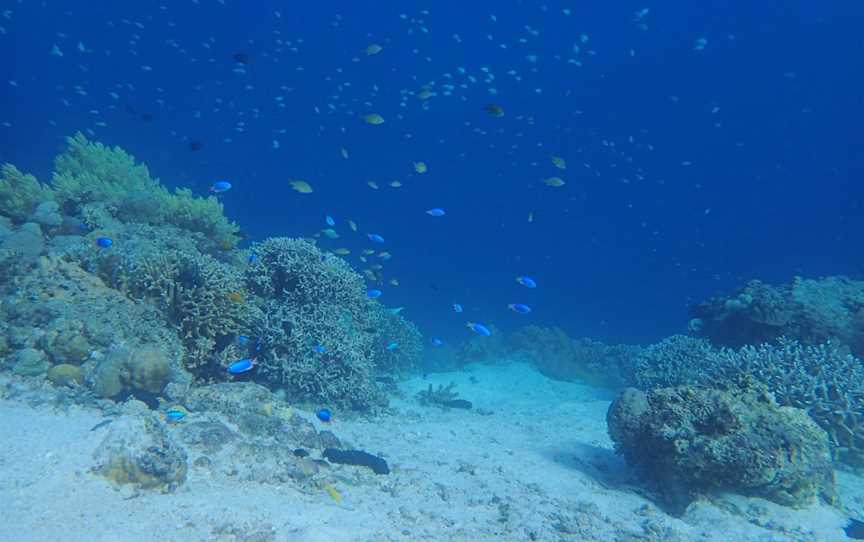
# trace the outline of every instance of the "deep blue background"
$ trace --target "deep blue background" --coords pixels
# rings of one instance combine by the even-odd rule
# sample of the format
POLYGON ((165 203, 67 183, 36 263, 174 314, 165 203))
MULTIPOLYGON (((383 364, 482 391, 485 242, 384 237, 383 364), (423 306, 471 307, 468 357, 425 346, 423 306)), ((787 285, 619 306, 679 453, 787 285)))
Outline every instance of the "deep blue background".
POLYGON ((203 195, 214 180, 229 179, 236 188, 222 196, 228 215, 256 240, 269 235, 308 236, 324 227, 324 214, 335 216, 344 237, 321 245, 351 247, 353 263, 369 231, 382 234, 394 259, 385 264, 385 278, 398 277, 400 287, 384 286, 384 303, 402 306, 427 334, 458 340, 466 336, 465 320, 479 320, 507 330, 526 322, 560 325, 573 335, 625 341, 648 341, 685 329, 688 305, 754 278, 783 283, 796 275, 861 274, 862 116, 864 3, 856 2, 548 2, 546 10, 532 2, 436 2, 427 15, 400 2, 309 3, 213 1, 14 3, 2 19, 1 158, 46 180, 65 136, 88 128, 96 139, 129 150, 168 186, 189 186, 203 195), (425 102, 399 93, 433 83, 438 95, 425 102), (292 177, 310 181, 316 192, 303 196, 287 187, 292 177), (505 309, 512 302, 529 303, 535 313, 521 317, 505 309), (532 291, 515 284, 516 274, 532 275, 541 286, 532 291), (371 127, 359 118, 370 111, 382 114, 387 122, 371 127), (250 56, 245 75, 234 73, 236 52, 250 56), (544 186, 540 179, 559 174, 568 184, 557 189, 544 186), (501 104, 506 116, 494 119, 483 110, 488 103, 501 104), (559 172, 551 164, 550 155, 564 156, 569 168, 559 172), (445 207, 448 216, 436 219, 423 214, 430 207, 445 207), (428 163, 428 174, 414 174, 412 160, 428 163), (363 53, 371 42, 385 47, 377 56, 363 53), (633 13, 650 7, 641 29, 633 13), (358 222, 362 234, 348 232, 346 219, 358 222), (463 316, 449 309, 455 300, 467 307, 463 316), (461 66, 479 81, 471 84, 456 69, 461 66), (480 67, 487 67, 496 79, 487 85, 480 67), (54 43, 65 53, 61 58, 49 54, 54 43), (456 85, 452 96, 441 95, 447 83, 456 85), (199 152, 189 150, 190 140, 204 143, 199 152), (693 50, 699 38, 707 39, 704 51, 693 50), (386 185, 398 178, 405 186, 395 190, 386 185), (365 185, 371 179, 382 185, 377 192, 365 185))

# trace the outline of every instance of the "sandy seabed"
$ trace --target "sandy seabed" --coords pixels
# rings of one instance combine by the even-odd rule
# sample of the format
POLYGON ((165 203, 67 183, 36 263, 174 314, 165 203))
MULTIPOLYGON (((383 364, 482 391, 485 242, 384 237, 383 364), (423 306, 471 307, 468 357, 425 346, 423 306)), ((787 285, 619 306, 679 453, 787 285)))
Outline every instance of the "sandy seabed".
POLYGON ((842 529, 849 515, 859 515, 864 505, 864 479, 838 471, 838 488, 845 511, 820 504, 797 511, 764 500, 726 494, 693 503, 681 517, 669 516, 643 495, 632 471, 613 452, 604 421, 612 396, 587 386, 550 380, 524 364, 472 365, 462 372, 433 374, 400 383, 400 396, 391 401, 389 414, 358 420, 337 420, 329 427, 338 437, 386 458, 391 468, 390 475, 358 474, 359 467, 337 466, 332 471, 332 484, 343 496, 339 503, 325 491, 309 493, 291 486, 225 479, 190 464, 187 482, 172 493, 134 492, 118 488, 92 472, 93 454, 105 435, 90 429, 104 419, 100 412, 74 407, 61 412, 49 407, 32 407, 18 402, 0 401, 0 541, 128 542, 147 541, 295 541, 299 542, 382 541, 809 541, 847 541, 842 529), (427 386, 452 383, 476 407, 470 411, 422 406, 414 395, 427 386))

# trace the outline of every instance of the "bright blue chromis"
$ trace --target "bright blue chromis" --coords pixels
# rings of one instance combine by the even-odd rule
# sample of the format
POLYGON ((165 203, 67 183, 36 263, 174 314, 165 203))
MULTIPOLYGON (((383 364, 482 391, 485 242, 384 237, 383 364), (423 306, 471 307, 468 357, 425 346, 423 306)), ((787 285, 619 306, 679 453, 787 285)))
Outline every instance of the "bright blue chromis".
POLYGON ((222 193, 226 192, 232 188, 231 182, 226 181, 216 181, 210 186, 210 191, 214 193, 222 193))
POLYGON ((376 289, 369 289, 367 292, 367 296, 370 298, 374 299, 379 297, 384 293, 380 290, 376 289))
POLYGON ((228 366, 226 370, 230 374, 235 375, 244 373, 249 371, 255 367, 255 363, 252 359, 244 358, 233 363, 228 366))
POLYGON ((166 420, 170 422, 176 422, 181 420, 186 417, 186 413, 184 410, 173 408, 166 411, 165 414, 166 420))
POLYGON ((325 217, 325 221, 327 225, 332 227, 335 226, 335 221, 331 216, 327 215, 325 217))
POLYGON ((427 214, 434 217, 440 217, 445 215, 446 214, 444 210, 439 208, 434 208, 427 210, 426 213, 427 214))
POLYGON ((491 336, 492 333, 491 330, 484 325, 480 323, 468 322, 467 327, 477 334, 487 337, 491 336))
POLYGON ((104 237, 98 237, 95 241, 96 245, 101 248, 109 248, 113 245, 113 241, 111 238, 102 236, 104 237))
POLYGON ((381 235, 372 233, 366 235, 372 241, 378 243, 384 243, 384 239, 381 235))
POLYGON ((517 283, 529 288, 536 288, 537 286, 536 282, 532 278, 525 276, 517 276, 516 279, 517 283))
POLYGON ((251 253, 248 258, 247 260, 249 264, 253 264, 254 263, 258 260, 258 256, 254 253, 251 253))
POLYGON ((517 313, 522 314, 528 314, 533 310, 529 306, 519 303, 512 303, 508 304, 508 308, 517 313))
POLYGON ((318 344, 313 347, 313 351, 319 354, 322 354, 326 352, 326 348, 322 345, 318 344))
POLYGON ((442 339, 437 337, 432 337, 431 339, 431 343, 433 347, 439 347, 443 346, 444 343, 442 339))
POLYGON ((399 346, 398 342, 393 341, 387 344, 385 348, 387 349, 385 350, 391 351, 396 350, 399 346))
POLYGON ((332 412, 326 408, 322 408, 315 412, 316 416, 319 420, 323 422, 328 423, 332 421, 332 412))
POLYGON ((453 310, 457 313, 461 313, 463 312, 463 308, 461 304, 457 303, 454 303, 452 306, 453 310))

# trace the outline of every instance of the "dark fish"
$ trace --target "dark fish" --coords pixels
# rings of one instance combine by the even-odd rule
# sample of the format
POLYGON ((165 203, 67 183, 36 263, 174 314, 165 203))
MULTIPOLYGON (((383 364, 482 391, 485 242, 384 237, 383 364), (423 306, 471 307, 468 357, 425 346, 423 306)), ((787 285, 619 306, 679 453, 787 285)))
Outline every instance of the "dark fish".
POLYGON ((240 64, 247 64, 251 61, 251 56, 247 53, 242 51, 238 51, 232 55, 232 59, 236 62, 240 64))
POLYGON ((499 118, 504 116, 504 111, 502 107, 496 104, 490 104, 485 107, 485 111, 491 115, 491 116, 499 118))
POLYGON ((847 524, 844 528, 844 531, 847 536, 852 539, 859 539, 864 540, 864 522, 862 522, 853 518, 850 518, 847 524))
POLYGON ((301 458, 308 457, 310 453, 306 450, 302 448, 298 448, 294 450, 293 449, 293 454, 297 457, 301 458))
POLYGON ((98 429, 106 426, 112 423, 113 419, 106 419, 92 427, 90 431, 94 431, 98 429))
POLYGON ((188 147, 190 151, 195 152, 200 151, 203 146, 203 142, 199 141, 191 141, 188 143, 188 147))

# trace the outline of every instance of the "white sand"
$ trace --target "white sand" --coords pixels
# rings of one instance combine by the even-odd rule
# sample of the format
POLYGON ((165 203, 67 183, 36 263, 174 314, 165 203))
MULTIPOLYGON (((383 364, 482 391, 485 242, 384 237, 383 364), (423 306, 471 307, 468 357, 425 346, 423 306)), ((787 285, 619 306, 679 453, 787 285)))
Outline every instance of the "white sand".
MULTIPOLYGON (((457 541, 624 541, 628 540, 687 541, 843 541, 844 513, 823 505, 795 511, 761 500, 728 495, 693 504, 683 518, 671 518, 631 488, 631 474, 614 454, 606 432, 605 415, 611 398, 592 388, 549 380, 522 363, 502 366, 471 366, 464 372, 432 375, 402 384, 403 397, 391 401, 392 415, 349 422, 338 417, 329 429, 357 447, 385 456, 394 472, 381 477, 354 467, 336 467, 328 475, 345 498, 339 505, 325 493, 300 492, 289 484, 278 486, 214 477, 209 471, 190 466, 188 482, 171 495, 116 488, 91 472, 93 452, 104 437, 104 431, 90 431, 102 418, 98 412, 75 409, 65 413, 3 401, 0 406, 0 541, 235 541, 379 541, 412 540, 457 541), (475 411, 443 410, 421 406, 413 397, 419 389, 453 381, 461 396, 474 402, 475 411)), ((863 506, 864 480, 840 474, 841 497, 850 508, 863 506)))

